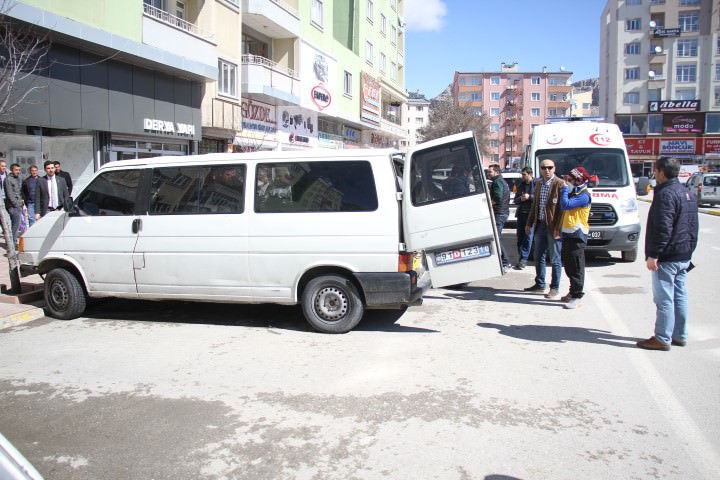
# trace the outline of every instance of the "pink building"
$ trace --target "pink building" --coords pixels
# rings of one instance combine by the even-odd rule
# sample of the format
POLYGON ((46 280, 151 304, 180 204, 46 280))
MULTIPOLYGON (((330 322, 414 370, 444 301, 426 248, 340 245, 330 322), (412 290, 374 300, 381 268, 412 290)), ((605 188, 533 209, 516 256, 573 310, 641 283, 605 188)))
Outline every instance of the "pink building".
POLYGON ((457 105, 469 106, 475 110, 478 115, 486 115, 490 120, 489 158, 485 158, 485 164, 497 163, 504 167, 513 167, 519 164, 525 144, 529 143, 529 138, 532 126, 548 122, 554 118, 569 117, 571 110, 571 87, 569 80, 572 74, 562 68, 556 72, 549 72, 544 67, 542 72, 520 72, 516 63, 510 64, 503 63, 499 72, 455 72, 452 88, 453 102, 457 105))

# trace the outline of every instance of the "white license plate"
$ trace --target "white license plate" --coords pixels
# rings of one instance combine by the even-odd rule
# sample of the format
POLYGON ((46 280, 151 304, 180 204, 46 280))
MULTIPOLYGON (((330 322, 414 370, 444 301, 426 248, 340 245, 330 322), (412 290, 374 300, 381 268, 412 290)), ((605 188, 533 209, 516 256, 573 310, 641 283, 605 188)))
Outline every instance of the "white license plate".
POLYGON ((441 265, 446 264, 478 258, 490 256, 490 246, 487 244, 483 245, 479 245, 436 253, 435 258, 437 265, 441 265))
POLYGON ((601 239, 602 237, 602 232, 600 231, 591 231, 589 235, 590 238, 595 239, 601 239))

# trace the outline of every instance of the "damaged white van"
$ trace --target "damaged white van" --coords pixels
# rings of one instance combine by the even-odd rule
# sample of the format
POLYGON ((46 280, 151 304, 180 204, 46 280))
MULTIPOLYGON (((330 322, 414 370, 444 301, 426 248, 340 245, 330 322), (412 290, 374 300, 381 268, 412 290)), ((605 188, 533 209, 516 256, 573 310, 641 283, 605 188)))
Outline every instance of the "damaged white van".
POLYGON ((43 274, 45 281, 45 301, 49 315, 66 320, 83 315, 87 298, 110 297, 156 300, 170 299, 207 302, 301 304, 305 319, 319 332, 344 333, 357 326, 366 309, 400 309, 419 304, 426 289, 502 275, 499 246, 477 145, 471 131, 424 143, 404 157, 393 150, 319 150, 169 157, 119 161, 104 165, 64 211, 52 211, 22 235, 20 253, 22 274, 43 274), (439 180, 437 172, 455 172, 439 180))

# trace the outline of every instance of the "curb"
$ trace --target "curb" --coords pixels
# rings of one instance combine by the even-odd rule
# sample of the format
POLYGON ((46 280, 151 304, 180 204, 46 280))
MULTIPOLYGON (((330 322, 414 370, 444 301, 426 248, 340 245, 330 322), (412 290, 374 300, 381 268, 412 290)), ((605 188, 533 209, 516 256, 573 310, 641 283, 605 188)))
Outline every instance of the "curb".
POLYGON ((16 305, 6 304, 0 306, 0 330, 2 330, 24 324, 25 323, 42 318, 45 316, 43 309, 32 305, 16 305))

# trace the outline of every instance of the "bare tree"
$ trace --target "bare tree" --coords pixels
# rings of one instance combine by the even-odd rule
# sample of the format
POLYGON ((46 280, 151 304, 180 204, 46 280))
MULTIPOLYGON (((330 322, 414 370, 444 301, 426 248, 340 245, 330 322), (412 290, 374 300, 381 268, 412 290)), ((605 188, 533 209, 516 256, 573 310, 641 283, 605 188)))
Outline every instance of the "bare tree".
POLYGON ((44 87, 38 85, 33 81, 36 74, 44 68, 44 62, 50 47, 47 34, 34 29, 27 25, 12 19, 8 14, 16 4, 15 0, 0 0, 0 116, 5 117, 10 114, 28 99, 33 92, 44 87))
POLYGON ((473 131, 482 155, 488 155, 489 120, 483 115, 478 115, 469 107, 454 105, 451 101, 445 100, 434 100, 430 108, 428 124, 419 131, 424 141, 430 140, 441 137, 466 131, 473 131))

